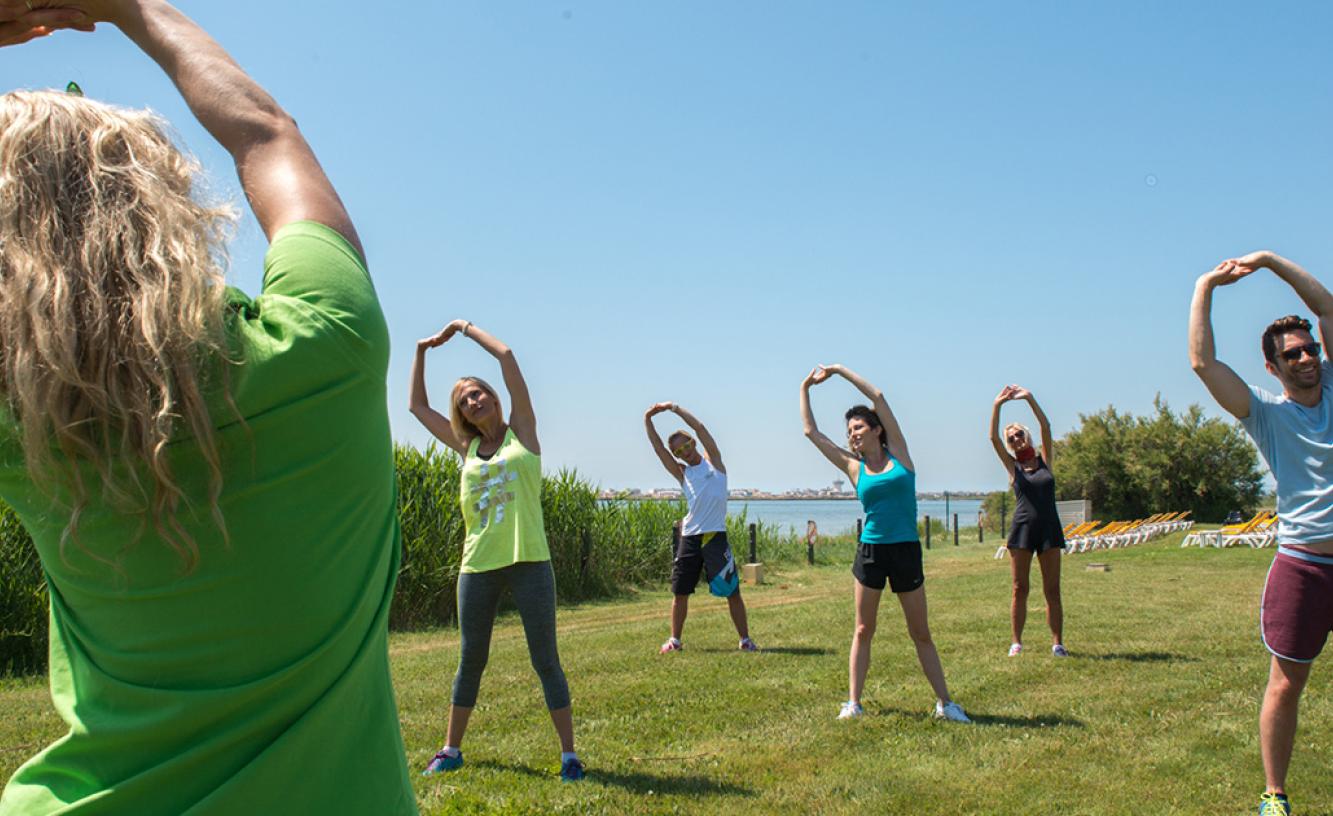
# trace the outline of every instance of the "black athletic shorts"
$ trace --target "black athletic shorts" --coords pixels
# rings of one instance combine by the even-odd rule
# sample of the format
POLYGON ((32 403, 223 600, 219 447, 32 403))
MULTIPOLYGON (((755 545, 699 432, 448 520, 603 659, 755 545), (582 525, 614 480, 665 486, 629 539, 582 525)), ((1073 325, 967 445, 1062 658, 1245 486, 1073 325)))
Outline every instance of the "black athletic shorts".
POLYGON ((919 541, 889 544, 859 544, 852 568, 852 573, 863 586, 882 591, 887 582, 893 593, 905 593, 916 589, 924 584, 922 548, 919 541))
POLYGON ((711 594, 721 597, 729 597, 736 592, 739 586, 739 578, 726 533, 721 531, 682 536, 673 563, 671 578, 671 588, 674 595, 693 595, 701 574, 705 574, 711 594))
POLYGON ((1024 520, 1013 524, 1007 543, 1008 549, 1021 550, 1030 550, 1039 555, 1051 549, 1064 549, 1066 545, 1062 530, 1057 521, 1054 525, 1043 524, 1035 520, 1024 520))

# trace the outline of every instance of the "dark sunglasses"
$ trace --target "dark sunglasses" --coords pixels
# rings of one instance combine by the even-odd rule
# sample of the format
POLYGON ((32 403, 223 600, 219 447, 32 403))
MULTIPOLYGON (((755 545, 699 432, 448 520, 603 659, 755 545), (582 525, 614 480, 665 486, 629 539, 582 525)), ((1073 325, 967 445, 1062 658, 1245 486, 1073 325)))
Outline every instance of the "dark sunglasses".
POLYGON ((1280 356, 1285 360, 1289 362, 1295 362, 1299 360, 1303 354, 1307 354, 1312 358, 1316 360, 1320 358, 1322 347, 1320 343, 1314 342, 1291 348, 1285 349, 1279 352, 1280 356))

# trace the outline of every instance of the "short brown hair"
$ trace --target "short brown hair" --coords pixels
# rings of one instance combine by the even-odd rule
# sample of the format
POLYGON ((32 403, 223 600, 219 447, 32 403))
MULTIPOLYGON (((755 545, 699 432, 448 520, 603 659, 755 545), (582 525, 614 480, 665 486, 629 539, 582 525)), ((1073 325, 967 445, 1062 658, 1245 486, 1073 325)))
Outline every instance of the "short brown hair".
POLYGON ((1262 349, 1265 359, 1271 363, 1276 363, 1278 338, 1288 333, 1296 331, 1310 332, 1312 325, 1308 320, 1297 315, 1290 315, 1277 319, 1265 329, 1262 338, 1262 349))
POLYGON ((677 430, 670 434, 667 439, 668 447, 673 456, 676 456, 676 450, 687 441, 691 442, 695 441, 692 435, 683 430, 677 430), (679 443, 675 440, 681 440, 679 443))

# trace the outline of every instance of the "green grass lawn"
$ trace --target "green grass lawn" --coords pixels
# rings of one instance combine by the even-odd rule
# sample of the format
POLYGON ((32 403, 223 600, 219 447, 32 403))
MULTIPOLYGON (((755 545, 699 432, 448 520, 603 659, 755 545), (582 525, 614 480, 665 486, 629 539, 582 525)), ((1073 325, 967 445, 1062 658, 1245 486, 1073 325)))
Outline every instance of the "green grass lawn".
MULTIPOLYGON (((938 546, 926 556, 931 623, 952 691, 977 723, 969 727, 931 719, 932 696, 915 660, 897 605, 886 594, 865 700, 868 716, 856 722, 834 720, 846 692, 846 663, 852 623, 851 579, 846 565, 772 569, 766 586, 744 589, 759 654, 740 654, 721 600, 697 594, 685 634, 686 651, 662 657, 655 652, 667 633, 665 590, 560 611, 561 648, 574 699, 579 747, 590 774, 582 784, 562 784, 557 780, 558 750, 515 617, 501 620, 465 749, 468 765, 458 773, 414 780, 424 813, 757 813, 1022 814, 1253 813, 1263 781, 1257 741, 1257 714, 1268 662, 1257 633, 1259 591, 1273 551, 1180 549, 1178 535, 1126 549, 1068 556, 1063 562, 1068 660, 1051 659, 1038 591, 1034 590, 1024 656, 1008 659, 1008 565, 992 558, 994 543, 938 546), (1086 570, 1093 561, 1111 565, 1109 573, 1086 570)), ((424 767, 442 739, 450 685, 457 660, 457 632, 445 630, 392 637, 392 662, 410 765, 424 767)), ((1333 816, 1333 707, 1327 670, 1317 665, 1304 701, 1290 788, 1299 815, 1333 816)), ((7 777, 22 760, 62 732, 40 680, 0 680, 0 776, 7 777)))

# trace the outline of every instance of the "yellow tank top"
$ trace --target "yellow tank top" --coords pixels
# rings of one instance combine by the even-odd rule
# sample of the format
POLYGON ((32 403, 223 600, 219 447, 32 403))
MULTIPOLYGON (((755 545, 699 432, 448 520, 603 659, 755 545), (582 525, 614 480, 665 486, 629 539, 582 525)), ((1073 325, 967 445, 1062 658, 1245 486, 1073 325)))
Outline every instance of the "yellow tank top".
POLYGON ((460 482, 460 496, 466 531, 459 572, 472 573, 500 569, 519 562, 537 562, 550 560, 541 507, 542 476, 540 456, 527 449, 508 428, 501 446, 488 460, 477 455, 481 437, 472 439, 463 465, 460 482))

